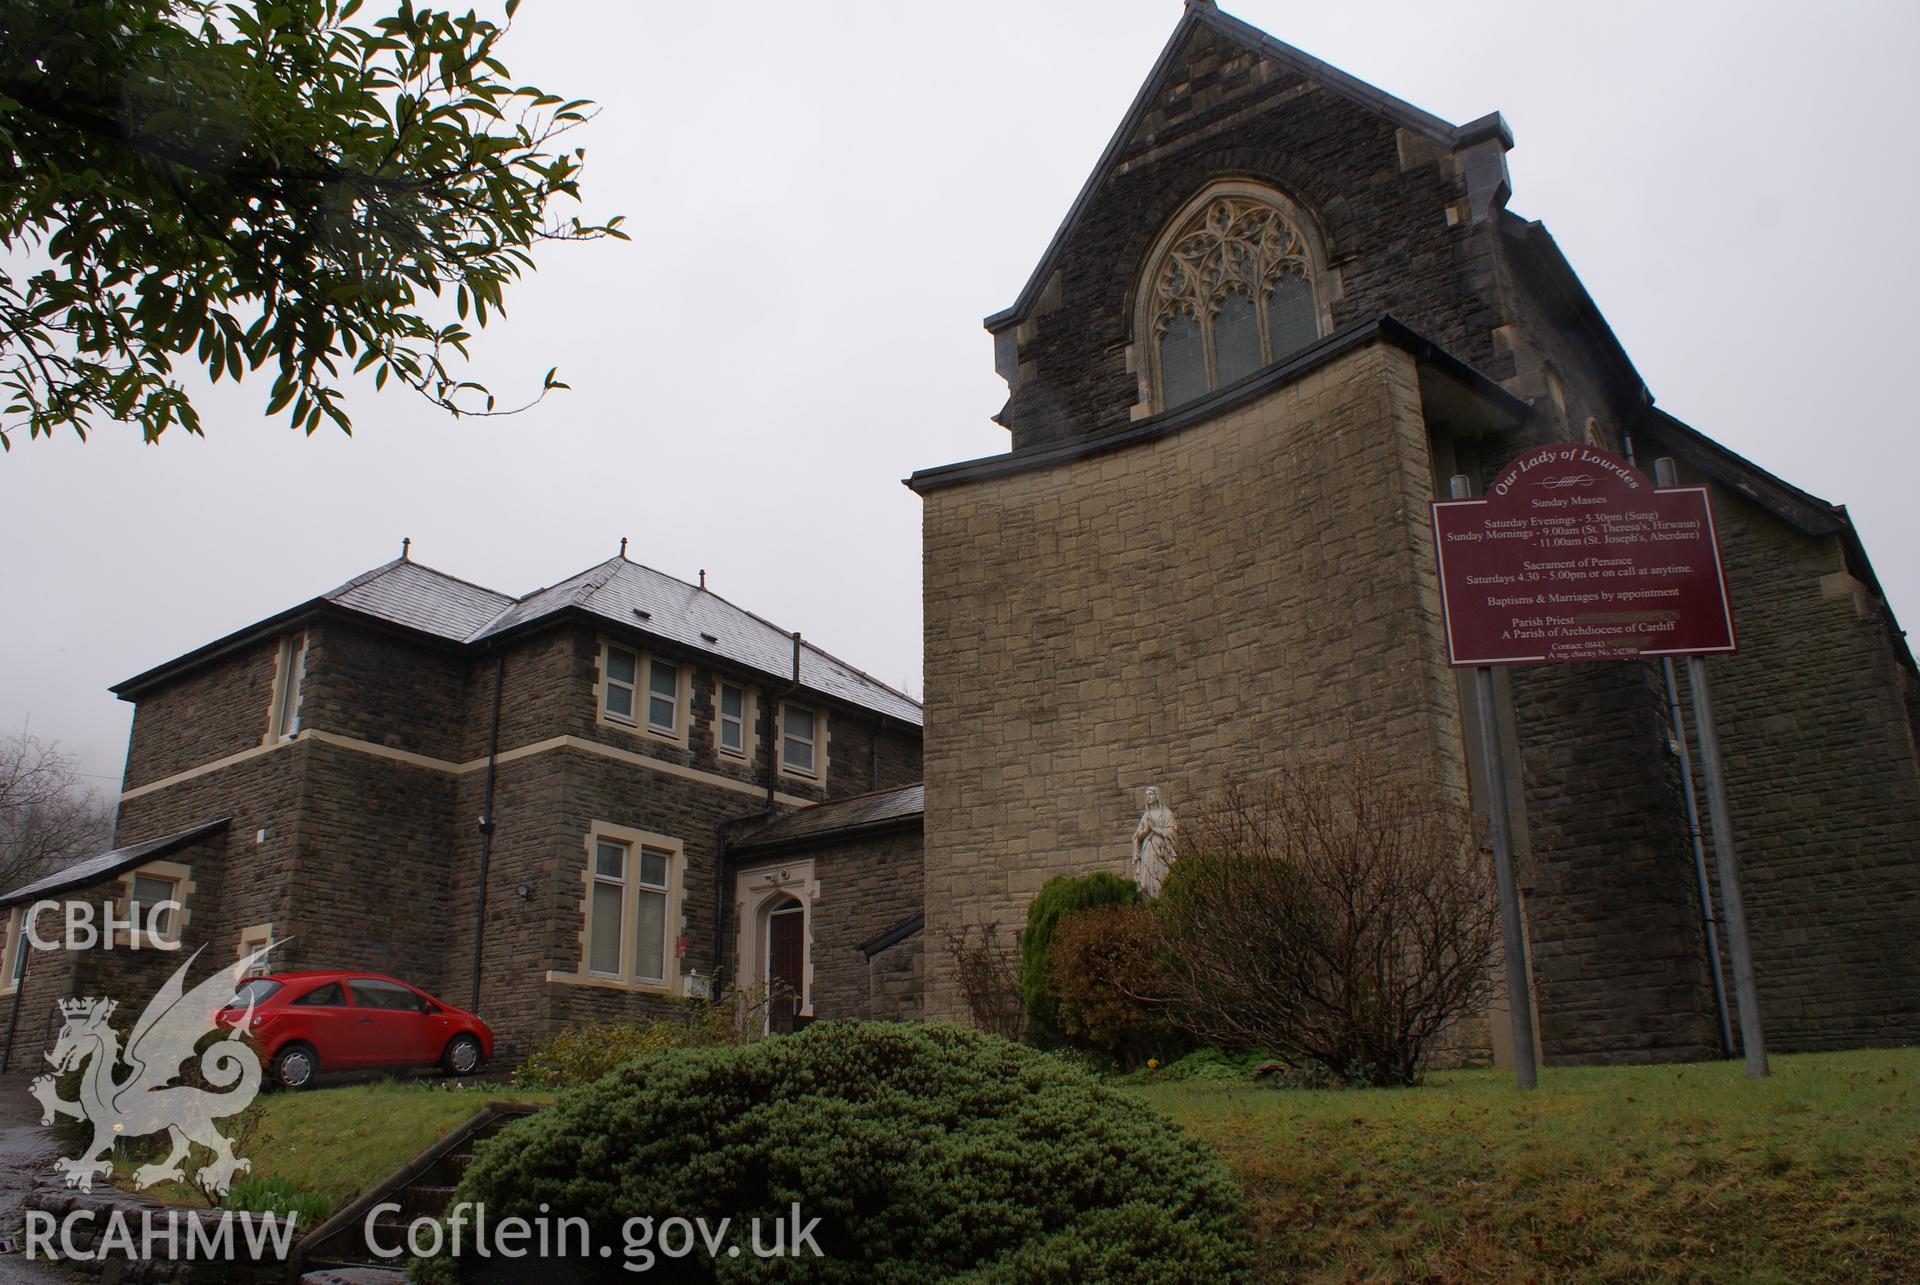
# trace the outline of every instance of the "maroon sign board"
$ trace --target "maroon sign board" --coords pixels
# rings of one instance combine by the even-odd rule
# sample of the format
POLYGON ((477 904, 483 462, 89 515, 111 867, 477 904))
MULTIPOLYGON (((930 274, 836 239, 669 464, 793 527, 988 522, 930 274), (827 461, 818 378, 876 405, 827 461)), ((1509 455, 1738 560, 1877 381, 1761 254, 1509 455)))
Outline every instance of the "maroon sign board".
POLYGON ((1431 502, 1450 666, 1518 665, 1734 652, 1737 645, 1707 490, 1704 486, 1659 487, 1624 460, 1590 446, 1560 443, 1532 449, 1513 460, 1481 497, 1431 502))

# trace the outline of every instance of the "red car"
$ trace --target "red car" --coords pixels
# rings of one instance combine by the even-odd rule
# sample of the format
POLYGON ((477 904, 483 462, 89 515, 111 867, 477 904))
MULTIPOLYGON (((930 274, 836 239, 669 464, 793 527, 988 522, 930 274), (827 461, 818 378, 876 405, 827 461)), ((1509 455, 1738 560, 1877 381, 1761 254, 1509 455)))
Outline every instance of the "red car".
POLYGON ((308 971, 247 978, 215 1019, 228 1029, 243 1019, 250 1002, 254 1010, 250 1030, 265 1052, 273 1077, 288 1088, 306 1088, 320 1070, 399 1069, 438 1064, 450 1075, 472 1074, 492 1055, 494 1034, 482 1019, 391 977, 370 973, 308 971))

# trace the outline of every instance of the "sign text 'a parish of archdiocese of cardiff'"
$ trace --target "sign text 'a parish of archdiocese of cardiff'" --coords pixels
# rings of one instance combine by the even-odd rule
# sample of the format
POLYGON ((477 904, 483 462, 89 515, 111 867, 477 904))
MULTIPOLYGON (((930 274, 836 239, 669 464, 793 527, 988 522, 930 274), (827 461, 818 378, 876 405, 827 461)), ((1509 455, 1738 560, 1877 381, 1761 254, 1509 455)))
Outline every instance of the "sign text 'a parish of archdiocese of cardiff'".
POLYGON ((1513 665, 1733 652, 1736 640, 1706 487, 1660 487, 1623 460, 1593 447, 1560 443, 1529 450, 1510 463, 1481 498, 1433 501, 1432 510, 1450 664, 1457 666, 1513 665))

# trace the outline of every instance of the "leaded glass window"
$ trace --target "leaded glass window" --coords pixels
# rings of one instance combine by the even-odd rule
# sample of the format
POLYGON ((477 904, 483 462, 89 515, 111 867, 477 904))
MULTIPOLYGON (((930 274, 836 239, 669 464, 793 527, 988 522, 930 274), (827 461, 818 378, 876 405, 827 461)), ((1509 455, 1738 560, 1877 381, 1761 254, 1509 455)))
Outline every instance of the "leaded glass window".
POLYGON ((1158 408, 1173 409, 1297 352, 1320 337, 1321 319, 1313 272, 1313 257, 1298 225, 1276 205, 1252 195, 1224 194, 1203 201, 1177 229, 1150 273, 1143 305, 1153 347, 1158 408))

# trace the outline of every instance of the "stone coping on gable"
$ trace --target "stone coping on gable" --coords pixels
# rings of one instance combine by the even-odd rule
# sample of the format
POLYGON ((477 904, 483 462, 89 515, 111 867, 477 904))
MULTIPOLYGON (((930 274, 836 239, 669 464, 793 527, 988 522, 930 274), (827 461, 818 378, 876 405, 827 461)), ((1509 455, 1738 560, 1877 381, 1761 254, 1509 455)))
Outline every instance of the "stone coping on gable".
POLYGON ((1458 386, 1486 407, 1491 417, 1516 426, 1530 415, 1532 403, 1511 393, 1494 380, 1385 312, 1337 329, 1300 352, 1198 400, 1119 429, 1088 434, 1063 442, 916 471, 903 483, 920 495, 952 486, 1039 469, 1151 441, 1202 423, 1233 407, 1286 385, 1363 347, 1378 342, 1390 343, 1412 354, 1419 363, 1458 386))

